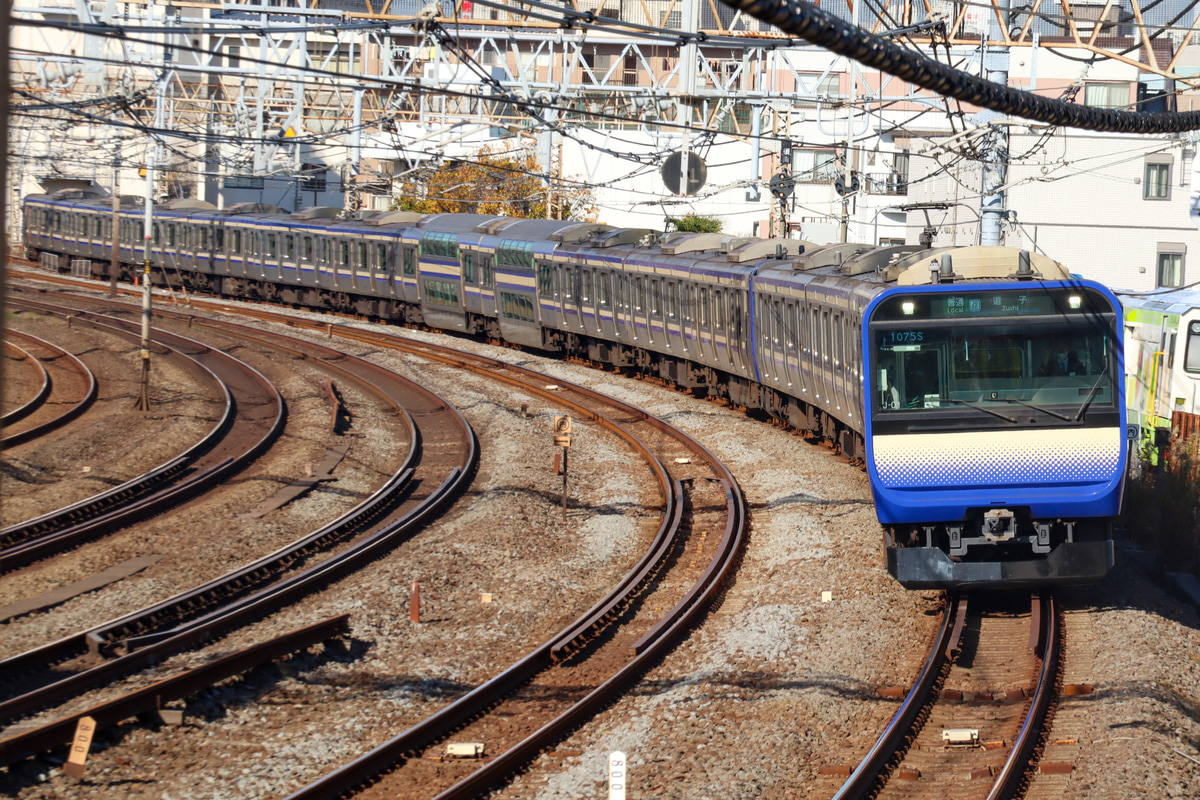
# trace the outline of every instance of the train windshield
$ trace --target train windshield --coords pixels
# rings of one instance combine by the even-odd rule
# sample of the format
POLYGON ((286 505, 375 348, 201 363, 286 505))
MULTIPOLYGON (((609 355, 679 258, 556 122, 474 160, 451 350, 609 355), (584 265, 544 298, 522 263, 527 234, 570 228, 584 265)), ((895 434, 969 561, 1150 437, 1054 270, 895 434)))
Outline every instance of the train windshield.
POLYGON ((1076 421, 1091 409, 1113 409, 1119 393, 1113 315, 1102 294, 1077 289, 1044 291, 1022 295, 1012 292, 942 294, 928 293, 888 299, 872 316, 872 407, 876 414, 974 409, 1001 420, 1028 419, 1030 409, 1069 421, 1076 421))

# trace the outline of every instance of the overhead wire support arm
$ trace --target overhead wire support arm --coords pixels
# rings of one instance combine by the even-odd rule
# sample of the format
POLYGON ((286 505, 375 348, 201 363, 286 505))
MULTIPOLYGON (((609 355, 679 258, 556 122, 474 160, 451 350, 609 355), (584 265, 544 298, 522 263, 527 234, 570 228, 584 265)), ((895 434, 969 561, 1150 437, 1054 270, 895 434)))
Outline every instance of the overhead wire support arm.
POLYGON ((933 92, 994 111, 1048 124, 1105 132, 1151 134, 1200 130, 1200 112, 1165 112, 1141 113, 1086 107, 1000 85, 962 72, 855 26, 802 0, 720 0, 724 5, 776 26, 783 32, 902 79, 933 92))

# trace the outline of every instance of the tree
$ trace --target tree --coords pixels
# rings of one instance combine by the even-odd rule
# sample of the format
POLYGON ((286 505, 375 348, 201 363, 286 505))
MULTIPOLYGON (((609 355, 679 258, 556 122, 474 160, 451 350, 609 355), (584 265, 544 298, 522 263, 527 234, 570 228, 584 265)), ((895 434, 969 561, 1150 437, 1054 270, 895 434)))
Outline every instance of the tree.
MULTIPOLYGON (((470 160, 454 160, 410 174, 401 183, 401 196, 396 208, 419 213, 477 213, 529 218, 546 218, 547 191, 542 178, 543 173, 533 154, 525 151, 496 153, 488 146, 470 160)), ((556 207, 553 216, 564 219, 594 222, 596 213, 592 187, 571 185, 554 188, 550 198, 556 207)))
POLYGON ((722 231, 723 222, 720 218, 693 214, 689 214, 680 218, 669 218, 669 222, 674 226, 677 231, 683 232, 706 233, 718 233, 722 231))

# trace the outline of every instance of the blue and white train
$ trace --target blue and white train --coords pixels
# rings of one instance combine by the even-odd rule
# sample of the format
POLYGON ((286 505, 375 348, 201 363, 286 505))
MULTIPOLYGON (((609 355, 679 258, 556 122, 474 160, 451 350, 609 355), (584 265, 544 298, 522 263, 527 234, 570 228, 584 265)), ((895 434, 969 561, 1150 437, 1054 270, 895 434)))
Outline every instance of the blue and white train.
POLYGON ((848 457, 865 461, 885 537, 889 570, 907 588, 978 588, 1090 582, 1102 578, 1114 562, 1110 528, 1121 504, 1125 463, 1121 309, 1115 297, 1098 284, 1072 278, 1056 261, 1006 248, 877 247, 617 228, 600 224, 471 215, 382 212, 349 219, 334 209, 312 208, 289 214, 273 206, 242 205, 219 209, 191 200, 156 205, 149 240, 144 238, 142 200, 127 197, 114 214, 109 197, 63 193, 25 198, 24 239, 28 254, 50 268, 108 277, 116 223, 120 277, 132 278, 149 258, 154 283, 340 311, 473 334, 669 379, 682 387, 769 415, 833 443, 848 457))

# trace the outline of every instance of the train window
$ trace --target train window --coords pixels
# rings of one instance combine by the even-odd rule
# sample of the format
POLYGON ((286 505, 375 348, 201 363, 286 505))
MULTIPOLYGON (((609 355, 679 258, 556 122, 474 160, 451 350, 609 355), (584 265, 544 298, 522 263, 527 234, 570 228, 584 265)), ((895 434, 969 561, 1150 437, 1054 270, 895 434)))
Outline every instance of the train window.
POLYGON ((603 274, 598 276, 599 288, 599 299, 602 306, 610 306, 610 278, 608 274, 603 274))
POLYGON ((367 266, 367 244, 364 242, 358 242, 356 245, 356 266, 360 268, 367 266))
POLYGON ((677 283, 667 283, 667 295, 668 303, 667 314, 670 319, 677 319, 679 307, 678 288, 677 283))
POLYGON ((539 291, 542 296, 548 297, 552 296, 552 268, 550 264, 544 263, 538 264, 538 276, 539 274, 538 285, 539 291))
POLYGON ((412 276, 416 274, 416 259, 414 250, 410 247, 406 247, 403 252, 403 275, 412 276))
POLYGON ((208 231, 205 227, 198 230, 198 249, 203 250, 207 250, 208 246, 208 231))
POLYGON ((463 280, 469 283, 474 283, 476 279, 475 276, 475 257, 473 253, 461 252, 461 264, 463 280))
POLYGON ((662 296, 660 283, 656 280, 651 280, 651 287, 650 298, 651 306, 650 310, 653 315, 657 316, 661 316, 662 304, 662 296))
POLYGON ((177 243, 176 238, 176 226, 172 224, 166 224, 165 226, 166 247, 175 248, 177 243))
POLYGON ((834 365, 839 367, 845 362, 843 349, 844 341, 841 316, 836 314, 831 318, 832 332, 833 354, 833 361, 834 365))
POLYGON ((230 250, 231 252, 240 256, 243 251, 242 232, 240 229, 231 230, 231 237, 230 250))
POLYGON ((94 235, 98 238, 103 236, 104 225, 104 221, 100 218, 96 218, 95 223, 94 231, 95 231, 94 235))
POLYGON ((482 284, 483 288, 490 289, 494 288, 495 283, 494 272, 494 267, 490 257, 484 257, 481 262, 482 280, 482 284))
POLYGON ((422 236, 420 242, 420 251, 422 255, 432 256, 455 259, 459 258, 458 238, 456 234, 449 233, 429 232, 422 236))
POLYGON ((645 306, 646 299, 645 296, 645 289, 642 277, 635 278, 634 295, 635 310, 642 311, 645 306))
POLYGON ((1186 372, 1193 373, 1200 373, 1200 321, 1193 321, 1189 323, 1185 348, 1184 368, 1186 372))
POLYGON ((266 236, 266 256, 271 259, 275 259, 277 256, 277 236, 273 233, 268 233, 266 236))
POLYGON ((581 301, 588 301, 592 296, 592 290, 593 276, 591 270, 582 270, 582 278, 581 301))
POLYGON ((287 260, 295 260, 295 237, 289 234, 283 237, 284 245, 284 254, 287 260))
POLYGON ((152 227, 152 239, 155 246, 161 245, 161 228, 158 223, 154 223, 152 227))
POLYGON ((387 245, 383 243, 377 243, 375 249, 376 253, 375 266, 379 269, 385 269, 388 262, 387 257, 387 245))
POLYGON ((350 261, 350 250, 349 243, 341 240, 338 244, 338 262, 340 266, 348 266, 350 261))
POLYGON ((312 262, 314 253, 313 250, 313 239, 308 236, 301 236, 301 259, 305 262, 312 262))
POLYGON ((793 304, 786 307, 787 321, 786 325, 787 349, 790 354, 795 355, 797 351, 797 343, 799 327, 798 320, 798 310, 796 305, 793 304))
POLYGON ((496 246, 496 261, 501 264, 529 269, 533 269, 533 242, 504 239, 496 246))
POLYGON ((224 249, 224 228, 216 228, 214 231, 214 249, 219 251, 224 249))

